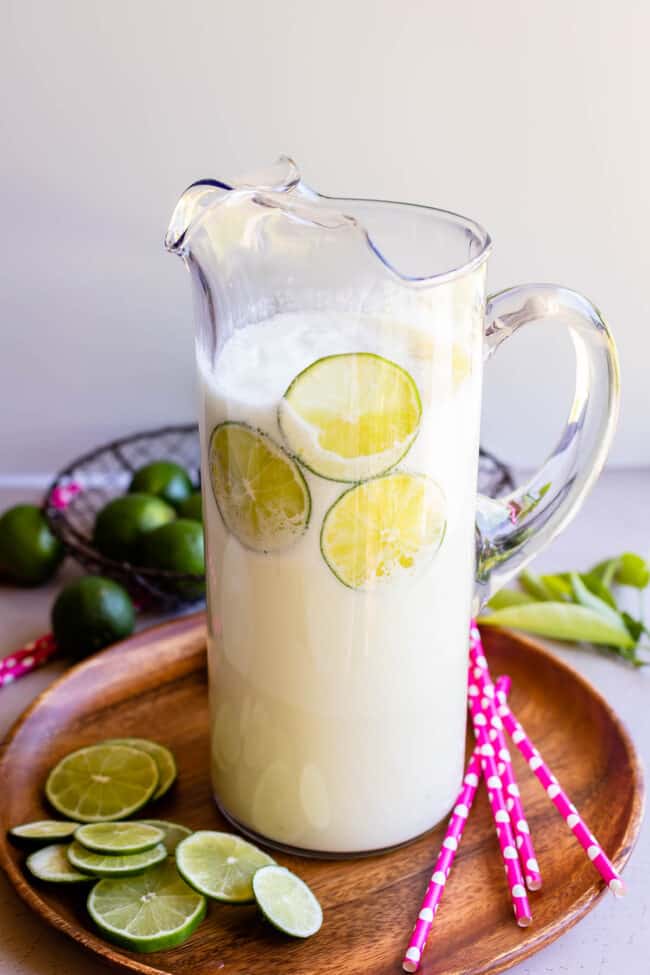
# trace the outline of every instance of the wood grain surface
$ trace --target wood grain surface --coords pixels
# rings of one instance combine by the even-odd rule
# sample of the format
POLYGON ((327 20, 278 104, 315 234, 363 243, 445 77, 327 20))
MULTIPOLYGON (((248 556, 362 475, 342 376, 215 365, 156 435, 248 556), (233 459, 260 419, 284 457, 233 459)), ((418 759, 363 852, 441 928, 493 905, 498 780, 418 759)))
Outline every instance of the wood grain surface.
MULTIPOLYGON (((81 663, 49 687, 16 723, 0 752, 0 863, 22 898, 48 922, 118 968, 150 975, 267 975, 280 971, 287 975, 387 975, 399 972, 403 951, 444 832, 444 825, 394 852, 353 861, 319 861, 279 854, 277 860, 299 873, 312 886, 323 906, 325 920, 319 935, 305 942, 291 941, 270 928, 252 906, 211 905, 208 918, 182 948, 141 956, 110 945, 94 933, 85 910, 83 893, 33 882, 24 871, 24 855, 7 841, 6 830, 15 824, 51 815, 43 800, 43 784, 48 770, 67 752, 106 737, 137 735, 154 738, 172 747, 179 764, 179 781, 169 794, 141 814, 174 820, 193 828, 230 829, 214 806, 209 780, 208 727, 203 614, 197 614, 144 632, 81 663)), ((424 958, 424 975, 474 975, 499 972, 549 943, 584 915, 605 891, 595 871, 517 753, 514 762, 544 879, 543 890, 531 896, 534 924, 524 931, 515 925, 487 800, 482 789, 471 815, 424 958)), ((625 729, 603 699, 583 679, 540 646, 509 633, 492 630, 483 634, 493 675, 507 671, 513 678, 512 706, 618 868, 626 863, 637 835, 643 811, 643 782, 639 761, 625 729)))

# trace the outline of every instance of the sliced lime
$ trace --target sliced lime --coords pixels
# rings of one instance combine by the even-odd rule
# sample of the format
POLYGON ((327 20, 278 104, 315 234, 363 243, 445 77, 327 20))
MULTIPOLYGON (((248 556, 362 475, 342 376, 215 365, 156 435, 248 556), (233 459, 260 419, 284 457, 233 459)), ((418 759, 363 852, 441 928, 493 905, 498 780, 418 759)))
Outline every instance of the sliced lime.
POLYGON ((71 838, 79 826, 79 822, 50 820, 41 820, 20 825, 9 830, 9 835, 14 839, 22 843, 32 845, 54 840, 61 840, 71 838))
POLYGON ((397 464, 409 449, 418 432, 422 410, 418 388, 409 373, 395 363, 372 353, 361 352, 328 356, 311 364, 292 381, 280 404, 278 417, 282 432, 292 451, 304 465, 315 473, 332 480, 355 482, 384 473, 397 464))
POLYGON ((176 763, 172 752, 165 746, 157 742, 142 738, 134 737, 118 738, 105 740, 104 744, 119 744, 138 749, 147 753, 154 761, 157 767, 159 776, 158 786, 152 798, 154 800, 161 798, 169 789, 175 780, 177 775, 176 763))
POLYGON ((162 830, 164 834, 161 841, 165 846, 168 854, 173 855, 179 843, 188 836, 191 835, 191 830, 182 825, 162 820, 149 819, 151 820, 142 820, 141 822, 154 826, 162 830))
POLYGON ((84 824, 77 829, 75 835, 75 840, 88 850, 106 854, 115 854, 128 855, 144 852, 153 848, 163 841, 164 831, 152 825, 136 822, 104 822, 84 824))
POLYGON ((215 427, 210 439, 209 454, 210 476, 214 497, 226 527, 247 547, 257 551, 269 552, 287 548, 304 532, 309 520, 312 505, 308 487, 297 465, 285 451, 268 436, 241 423, 227 422, 215 427))
POLYGON ((49 802, 61 813, 82 822, 96 822, 123 819, 140 809, 155 792, 158 785, 158 773, 156 764, 150 756, 141 750, 121 745, 100 744, 80 749, 63 758, 50 773, 46 782, 45 791, 49 802))
POLYGON ((253 889, 256 900, 265 917, 279 930, 294 937, 306 938, 316 933, 321 928, 323 917, 321 906, 310 888, 298 877, 285 868, 277 865, 260 868, 253 877, 253 889))
POLYGON ((162 862, 167 856, 167 852, 163 844, 159 843, 154 847, 143 852, 125 855, 99 853, 87 849, 75 840, 68 848, 67 855, 71 864, 79 870, 88 874, 100 877, 121 877, 138 875, 150 867, 162 862))
POLYGON ((107 939, 134 951, 149 952, 168 949, 183 943, 199 925, 206 913, 206 900, 183 881, 171 859, 167 860, 138 877, 100 880, 93 888, 87 900, 87 908, 92 918, 107 939))
POLYGON ((90 880, 88 876, 75 869, 68 860, 67 853, 68 847, 64 844, 53 844, 44 847, 34 852, 26 860, 27 867, 34 877, 44 881, 62 883, 74 883, 90 880))
POLYGON ((437 483, 422 475, 395 472, 366 482, 349 489, 331 506, 324 519, 321 534, 321 551, 328 565, 340 581, 354 589, 371 590, 382 584, 415 574, 420 567, 431 559, 442 543, 446 525, 446 503, 444 495, 437 483))
POLYGON ((191 886, 208 897, 221 901, 239 903, 254 900, 252 878, 258 868, 274 863, 272 858, 248 842, 235 835, 217 831, 197 831, 180 843, 176 850, 176 862, 180 873, 191 886))

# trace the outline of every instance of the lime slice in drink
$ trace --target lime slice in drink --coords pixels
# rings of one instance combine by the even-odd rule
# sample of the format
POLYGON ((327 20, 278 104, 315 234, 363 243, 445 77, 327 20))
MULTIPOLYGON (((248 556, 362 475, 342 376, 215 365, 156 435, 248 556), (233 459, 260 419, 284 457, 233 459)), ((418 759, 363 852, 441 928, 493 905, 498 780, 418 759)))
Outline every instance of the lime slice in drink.
POLYGON ((269 437, 241 423, 227 422, 215 427, 210 440, 209 453, 210 476, 214 497, 227 528, 247 547, 257 551, 268 552, 280 550, 292 544, 304 532, 310 517, 311 501, 307 484, 297 465, 282 448, 269 437))
POLYGON ((76 840, 69 847, 67 853, 68 859, 72 865, 82 872, 100 877, 121 877, 137 875, 167 858, 166 847, 161 843, 143 852, 125 855, 99 853, 87 849, 76 840))
POLYGON ((75 834, 75 840, 88 850, 100 853, 127 855, 140 853, 151 849, 163 841, 164 835, 163 830, 151 825, 137 822, 107 822, 84 824, 78 828, 75 834))
POLYGON ((223 902, 238 903, 254 900, 252 877, 259 868, 274 863, 272 858, 248 842, 235 835, 217 831, 197 831, 180 843, 176 850, 176 862, 181 876, 195 889, 206 896, 223 902))
POLYGON ((332 480, 355 482, 381 474, 396 465, 409 449, 418 432, 422 410, 418 388, 409 373, 395 363, 371 353, 361 352, 328 356, 313 363, 297 376, 288 387, 280 404, 278 417, 283 434, 292 451, 304 465, 315 473, 332 480))
POLYGON ((158 786, 158 773, 156 764, 150 756, 141 750, 121 745, 100 744, 83 748, 70 754, 61 760, 48 776, 45 788, 46 795, 52 806, 65 815, 83 822, 97 822, 122 819, 137 811, 151 798, 158 786))
POLYGON ((75 869, 68 860, 67 853, 68 847, 64 844, 54 844, 43 847, 31 854, 26 861, 27 867, 34 877, 44 881, 62 883, 75 883, 83 881, 87 881, 91 878, 75 869))
POLYGON ((103 879, 94 886, 87 899, 87 908, 93 920, 107 939, 134 951, 149 952, 172 948, 186 941, 206 915, 206 899, 187 885, 180 877, 173 860, 167 860, 138 877, 119 879, 103 879))
POLYGON ((308 886, 298 877, 285 868, 277 865, 271 865, 258 869, 253 878, 253 887, 255 898, 265 917, 279 930, 294 937, 306 938, 316 933, 321 927, 323 916, 320 904, 308 886))
POLYGON ((50 820, 42 820, 20 825, 9 830, 10 837, 21 843, 32 845, 71 838, 80 824, 78 822, 50 820))
POLYGON ((191 830, 182 825, 162 820, 151 819, 139 821, 156 827, 163 831, 163 837, 161 841, 166 848, 168 855, 173 855, 179 843, 188 836, 191 835, 191 830))
POLYGON ((113 744, 123 745, 146 752, 153 760, 157 766, 159 778, 158 786, 152 797, 153 801, 161 798, 169 789, 177 777, 177 768, 173 754, 169 749, 157 742, 142 738, 131 737, 129 738, 121 738, 109 739, 102 744, 115 745, 113 744))
POLYGON ((321 532, 321 551, 328 565, 340 581, 351 588, 365 590, 373 589, 382 584, 412 575, 434 555, 443 540, 446 524, 446 502, 443 492, 436 482, 422 475, 396 472, 366 482, 349 489, 332 505, 325 517, 321 532))

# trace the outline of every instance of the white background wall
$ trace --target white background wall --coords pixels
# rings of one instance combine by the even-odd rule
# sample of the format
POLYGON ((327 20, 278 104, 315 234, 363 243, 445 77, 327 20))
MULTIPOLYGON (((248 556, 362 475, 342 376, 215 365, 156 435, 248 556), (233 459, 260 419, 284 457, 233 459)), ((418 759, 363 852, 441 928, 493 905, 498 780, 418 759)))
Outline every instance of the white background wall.
MULTIPOLYGON (((0 473, 45 472, 106 437, 194 415, 190 293, 181 265, 162 250, 162 237, 176 198, 188 183, 202 176, 226 176, 264 164, 284 151, 296 157, 308 182, 328 193, 387 197, 438 204, 474 216, 488 226, 497 243, 489 274, 492 289, 531 279, 566 283, 594 297, 613 326, 621 354, 624 390, 622 416, 612 460, 624 464, 649 463, 650 307, 650 124, 650 5, 640 0, 549 0, 541 4, 510 0, 401 0, 4 0, 0 0, 0 162, 1 226, 0 473)), ((571 371, 569 346, 536 334, 516 338, 488 369, 483 441, 512 461, 528 465, 552 444, 566 410, 571 371)))

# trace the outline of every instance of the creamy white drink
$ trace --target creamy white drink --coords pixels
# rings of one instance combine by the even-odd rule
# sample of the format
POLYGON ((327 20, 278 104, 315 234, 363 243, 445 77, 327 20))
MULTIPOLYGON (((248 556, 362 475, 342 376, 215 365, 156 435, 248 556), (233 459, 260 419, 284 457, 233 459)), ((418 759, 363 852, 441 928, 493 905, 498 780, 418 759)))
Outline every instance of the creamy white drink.
POLYGON ((474 523, 481 377, 482 271, 460 286, 456 283, 408 320, 322 311, 282 314, 235 331, 224 343, 214 364, 199 353, 204 509, 209 581, 209 655, 213 785, 220 807, 243 827, 278 843, 313 851, 342 854, 391 847, 428 830, 448 812, 460 781, 464 751, 467 642, 475 559, 474 523))

